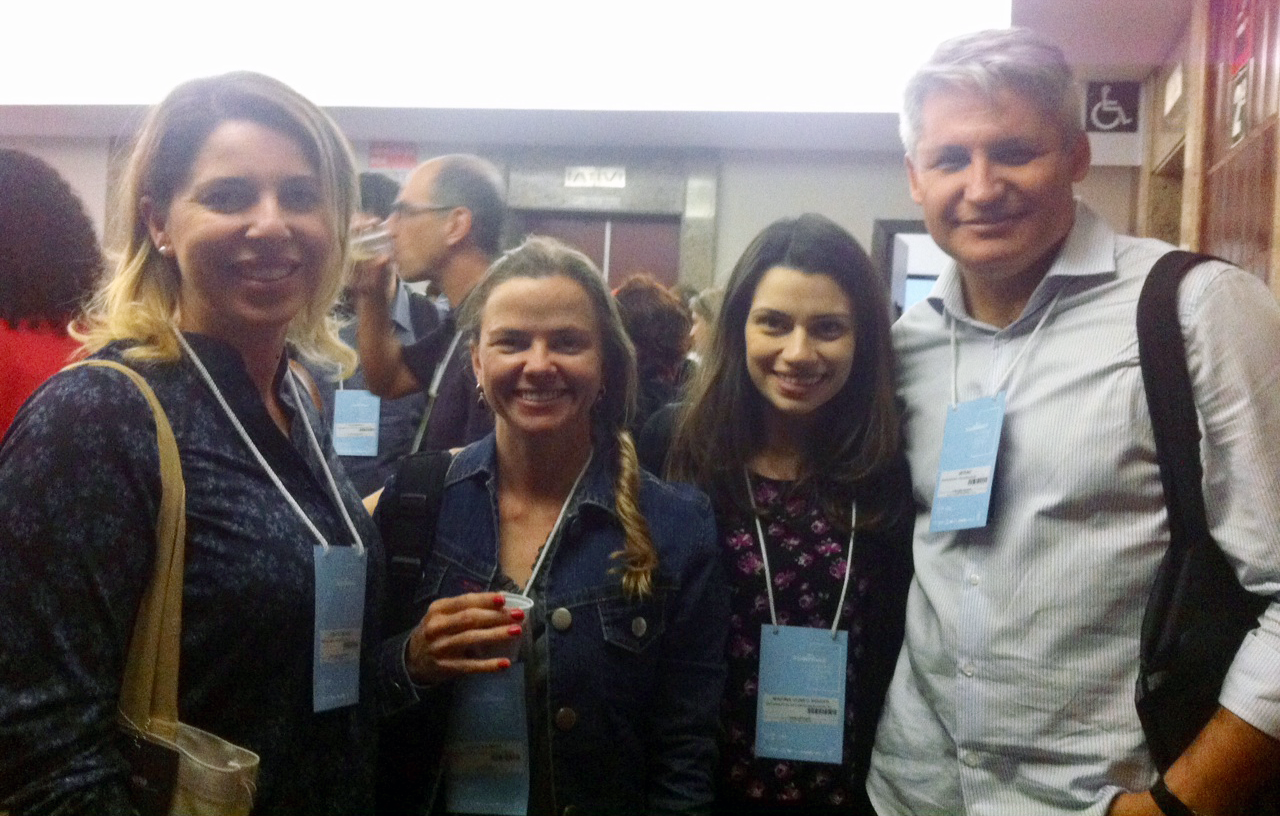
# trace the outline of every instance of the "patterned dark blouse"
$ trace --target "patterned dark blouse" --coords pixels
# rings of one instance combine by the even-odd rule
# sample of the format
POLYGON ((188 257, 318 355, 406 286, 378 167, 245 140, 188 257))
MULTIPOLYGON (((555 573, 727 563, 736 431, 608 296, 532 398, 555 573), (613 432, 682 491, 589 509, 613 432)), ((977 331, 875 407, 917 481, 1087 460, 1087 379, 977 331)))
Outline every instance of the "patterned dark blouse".
MULTIPOLYGON (((728 647, 729 672, 722 712, 723 731, 718 785, 721 808, 835 809, 849 813, 871 812, 864 791, 866 766, 884 693, 900 643, 906 590, 910 577, 909 513, 875 533, 858 533, 848 593, 840 613, 839 628, 849 634, 846 681, 844 763, 839 765, 755 757, 761 627, 771 622, 763 565, 754 520, 744 515, 720 520, 722 552, 731 587, 730 637, 728 647)), ((792 494, 791 483, 751 475, 756 506, 760 509, 779 625, 830 628, 840 595, 849 554, 848 517, 833 523, 809 497, 792 494)), ((859 516, 870 509, 860 500, 859 516)))
MULTIPOLYGON (((141 393, 122 374, 102 368, 82 368, 56 375, 24 406, 0 451, 0 710, 0 808, 30 813, 132 814, 125 790, 126 766, 114 745, 114 721, 122 667, 139 599, 151 575, 159 484, 154 421, 141 393)), ((313 538, 253 458, 188 360, 174 365, 125 361, 143 373, 158 395, 177 436, 187 492, 187 543, 179 701, 181 719, 259 753, 261 760, 256 813, 352 814, 371 811, 374 749, 373 656, 376 651, 382 561, 376 530, 339 467, 336 474, 345 503, 370 553, 364 622, 361 704, 318 714, 312 712, 313 538)), ((293 425, 288 438, 274 426, 235 350, 206 336, 187 336, 258 448, 319 530, 333 546, 353 543, 296 412, 306 410, 332 468, 337 458, 309 400, 299 407, 281 378, 278 392, 293 425)), ((120 360, 119 348, 97 355, 120 360)))

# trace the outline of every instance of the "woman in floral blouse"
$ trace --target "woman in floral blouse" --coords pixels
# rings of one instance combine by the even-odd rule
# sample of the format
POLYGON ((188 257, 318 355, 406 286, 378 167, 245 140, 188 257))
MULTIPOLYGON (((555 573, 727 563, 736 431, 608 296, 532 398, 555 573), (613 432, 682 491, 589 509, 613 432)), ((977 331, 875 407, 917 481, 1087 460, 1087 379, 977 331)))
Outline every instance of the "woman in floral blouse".
POLYGON ((847 232, 821 215, 808 214, 769 225, 750 245, 732 273, 707 358, 677 428, 669 461, 670 476, 698 484, 713 498, 720 532, 721 552, 731 584, 729 675, 724 702, 717 803, 724 812, 789 813, 872 813, 863 786, 882 699, 901 645, 903 613, 910 574, 910 492, 893 395, 889 315, 885 288, 865 252, 847 232))

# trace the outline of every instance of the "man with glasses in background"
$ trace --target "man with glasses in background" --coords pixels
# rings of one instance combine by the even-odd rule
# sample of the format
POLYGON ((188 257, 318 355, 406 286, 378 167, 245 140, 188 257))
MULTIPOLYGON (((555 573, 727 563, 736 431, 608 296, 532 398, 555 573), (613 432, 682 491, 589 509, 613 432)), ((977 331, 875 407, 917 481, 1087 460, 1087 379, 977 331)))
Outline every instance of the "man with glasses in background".
POLYGON ((368 388, 376 395, 389 400, 419 391, 427 391, 427 405, 413 449, 438 450, 460 447, 485 435, 493 426, 492 414, 474 398, 475 386, 467 345, 458 338, 455 318, 462 303, 498 253, 505 211, 502 176, 491 163, 472 155, 456 154, 433 158, 418 166, 407 180, 387 223, 393 246, 394 265, 385 257, 357 265, 352 288, 356 307, 358 349, 368 388), (406 282, 430 281, 445 295, 452 309, 437 329, 406 347, 395 336, 388 297, 390 276, 396 273, 406 282))

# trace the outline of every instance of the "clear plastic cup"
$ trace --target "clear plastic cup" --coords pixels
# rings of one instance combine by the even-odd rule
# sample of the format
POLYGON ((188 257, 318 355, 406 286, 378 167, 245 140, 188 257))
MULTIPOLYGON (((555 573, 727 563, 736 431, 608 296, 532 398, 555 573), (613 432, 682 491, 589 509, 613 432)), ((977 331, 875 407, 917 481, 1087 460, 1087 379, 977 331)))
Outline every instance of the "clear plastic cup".
POLYGON ((519 637, 513 637, 501 642, 494 644, 486 649, 484 657, 491 658, 505 657, 514 662, 518 661, 523 644, 529 640, 532 624, 531 617, 534 604, 533 600, 523 595, 503 591, 504 601, 503 609, 508 611, 518 609, 523 610, 525 614, 525 619, 519 623, 523 631, 519 637))
POLYGON ((352 233, 349 243, 351 258, 356 261, 364 261, 391 254, 393 245, 389 231, 383 224, 371 228, 352 233))

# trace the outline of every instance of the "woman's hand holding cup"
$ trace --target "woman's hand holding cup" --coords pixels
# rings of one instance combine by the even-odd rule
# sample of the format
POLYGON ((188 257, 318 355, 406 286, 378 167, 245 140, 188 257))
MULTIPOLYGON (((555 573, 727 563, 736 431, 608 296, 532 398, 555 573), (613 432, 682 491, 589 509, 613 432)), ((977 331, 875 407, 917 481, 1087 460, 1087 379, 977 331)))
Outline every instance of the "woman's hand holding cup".
POLYGON ((510 667, 516 658, 527 626, 526 610, 532 603, 521 596, 498 592, 481 592, 440 599, 432 603, 425 615, 411 634, 406 646, 405 660, 411 679, 421 685, 435 684, 464 674, 502 671, 510 667))

